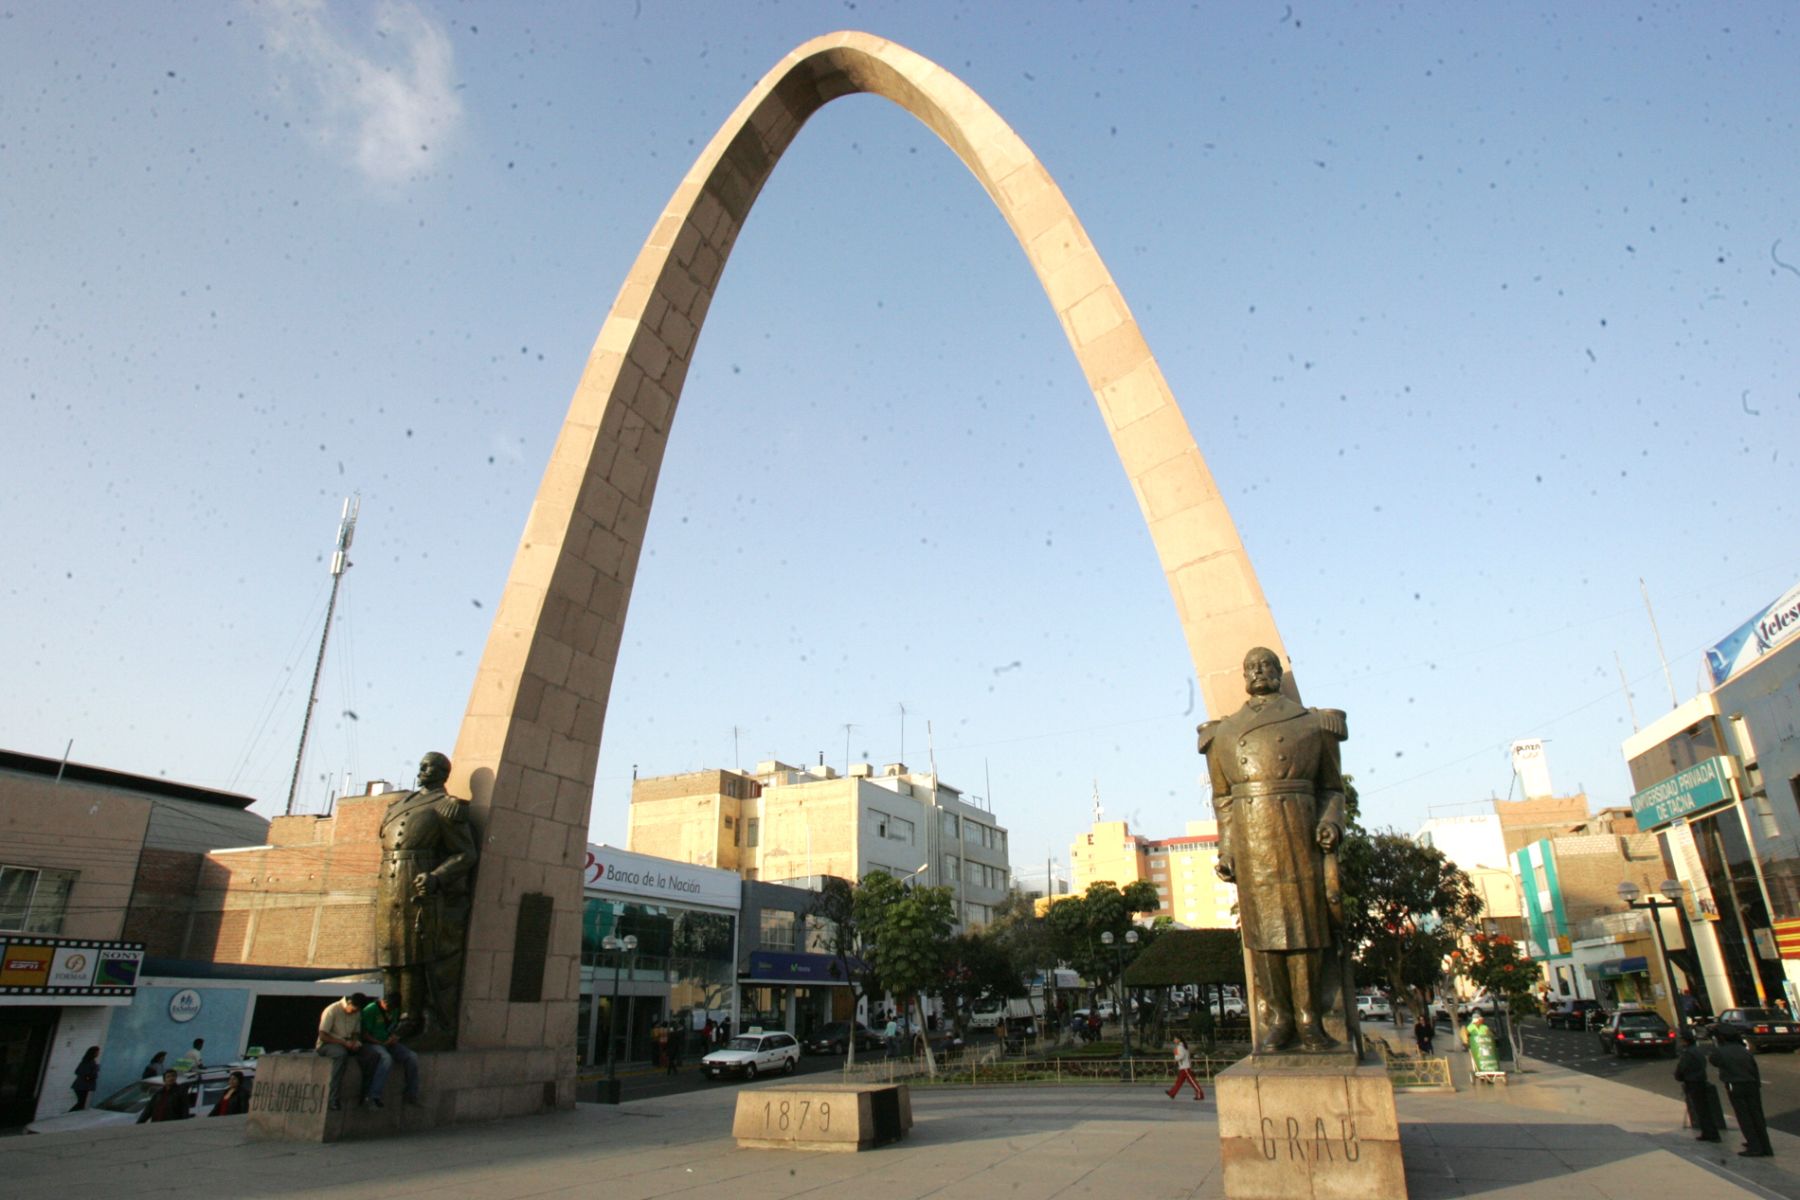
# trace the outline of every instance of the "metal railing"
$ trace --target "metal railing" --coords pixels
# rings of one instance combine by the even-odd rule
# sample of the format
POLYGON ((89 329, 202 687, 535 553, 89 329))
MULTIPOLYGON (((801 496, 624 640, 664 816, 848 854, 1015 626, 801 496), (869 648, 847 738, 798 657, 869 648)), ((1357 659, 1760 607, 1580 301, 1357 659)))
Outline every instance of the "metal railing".
MULTIPOLYGON (((923 1058, 878 1059, 844 1068, 844 1081, 860 1083, 905 1081, 922 1085, 954 1086, 1131 1084, 1152 1082, 1173 1083, 1177 1072, 1169 1057, 1135 1058, 1065 1056, 1037 1058, 1006 1058, 990 1047, 975 1052, 963 1052, 938 1058, 936 1076, 931 1076, 923 1058)), ((1235 1057, 1195 1056, 1192 1061, 1193 1074, 1207 1081, 1240 1059, 1235 1057)))

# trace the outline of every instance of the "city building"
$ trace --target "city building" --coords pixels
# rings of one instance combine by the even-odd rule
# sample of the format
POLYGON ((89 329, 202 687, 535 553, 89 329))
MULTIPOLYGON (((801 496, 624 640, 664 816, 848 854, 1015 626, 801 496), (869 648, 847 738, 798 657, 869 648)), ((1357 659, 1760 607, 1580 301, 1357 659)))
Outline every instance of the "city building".
POLYGON ((1492 811, 1485 813, 1428 818, 1413 837, 1419 844, 1439 850, 1445 858, 1465 873, 1481 896, 1487 930, 1523 941, 1527 935, 1523 920, 1518 883, 1506 850, 1504 832, 1500 815, 1492 811))
POLYGON ((777 761, 764 761, 753 774, 712 769, 634 780, 626 841, 631 851, 734 871, 747 880, 812 884, 826 875, 857 881, 874 870, 952 888, 961 926, 986 925, 1011 884, 1008 833, 989 809, 928 773, 911 772, 903 763, 888 764, 878 774, 870 763, 854 763, 846 776, 823 764, 803 769, 777 761))
MULTIPOLYGON (((164 922, 159 898, 193 872, 206 848, 262 838, 268 822, 248 812, 251 797, 16 752, 0 752, 0 1127, 20 1125, 69 1106, 67 1081, 88 1045, 109 1045, 108 1030, 141 990, 147 939, 158 938, 164 922)), ((100 1090, 125 1082, 141 1064, 103 1060, 100 1090)))
POLYGON ((1109 881, 1122 888, 1133 882, 1148 881, 1156 888, 1159 905, 1153 916, 1164 917, 1188 928, 1235 928, 1236 886, 1219 881, 1214 870, 1218 860, 1218 836, 1216 820, 1190 820, 1185 835, 1158 840, 1132 834, 1126 821, 1095 821, 1089 831, 1071 843, 1072 894, 1080 895, 1092 882, 1109 881))
POLYGON ((1800 1012, 1800 666, 1800 585, 1795 586, 1706 652, 1713 689, 1687 701, 1624 741, 1622 749, 1635 791, 1632 802, 1639 824, 1662 840, 1679 888, 1678 922, 1691 928, 1704 999, 1715 1010, 1731 1005, 1773 1005, 1778 999, 1800 1012))

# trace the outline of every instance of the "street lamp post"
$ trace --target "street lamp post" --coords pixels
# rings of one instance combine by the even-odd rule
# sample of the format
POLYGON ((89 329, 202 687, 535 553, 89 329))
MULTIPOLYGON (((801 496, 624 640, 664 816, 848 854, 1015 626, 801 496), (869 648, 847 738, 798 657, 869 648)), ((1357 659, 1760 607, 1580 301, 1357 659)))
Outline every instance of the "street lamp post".
POLYGON ((606 1075, 613 1102, 617 1103, 616 1074, 617 1024, 621 969, 624 956, 635 951, 639 940, 633 935, 618 937, 609 935, 604 938, 602 944, 604 949, 613 953, 615 958, 615 968, 611 1002, 609 1012, 606 1075))
POLYGON ((1636 884, 1628 881, 1619 884, 1617 890, 1622 901, 1631 909, 1643 909, 1649 912, 1674 1023, 1678 1028, 1683 1022, 1683 1016, 1660 920, 1660 910, 1679 907, 1678 898, 1681 894, 1681 885, 1673 880, 1665 880, 1658 890, 1670 899, 1659 900, 1654 895, 1640 900, 1641 890, 1636 884))
POLYGON ((1122 1073, 1131 1075, 1130 1019, 1131 1005, 1123 980, 1125 946, 1135 946, 1139 940, 1138 930, 1133 929, 1126 932, 1123 944, 1115 944, 1116 939, 1112 931, 1102 931, 1101 936, 1102 943, 1115 951, 1119 968, 1119 991, 1122 1016, 1122 1038, 1121 1055, 1122 1073))

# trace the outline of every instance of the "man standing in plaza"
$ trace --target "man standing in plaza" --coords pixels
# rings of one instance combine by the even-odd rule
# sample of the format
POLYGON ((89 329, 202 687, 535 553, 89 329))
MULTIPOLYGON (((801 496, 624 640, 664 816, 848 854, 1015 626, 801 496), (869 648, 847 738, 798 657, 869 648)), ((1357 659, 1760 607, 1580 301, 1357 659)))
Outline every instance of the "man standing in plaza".
POLYGON ((393 1065, 399 1062, 404 1074, 404 1103, 410 1106, 421 1106, 419 1066, 416 1054, 400 1040, 397 1015, 384 995, 363 1007, 361 1014, 362 1041, 373 1050, 376 1057, 374 1068, 366 1082, 364 1103, 375 1108, 382 1108, 386 1082, 393 1065))
POLYGON ((366 1079, 374 1069, 377 1058, 373 1048, 364 1043, 362 1035, 362 1010, 367 1004, 367 997, 359 991, 333 1003, 321 1013, 316 1043, 316 1053, 331 1060, 327 1107, 333 1112, 341 1109, 340 1086, 345 1067, 351 1056, 356 1056, 366 1079))
POLYGON ((1281 693, 1283 671, 1275 653, 1260 646, 1247 652, 1243 665, 1247 702, 1234 715, 1198 727, 1198 746, 1208 763, 1218 827, 1217 876, 1237 884, 1240 924, 1255 976, 1257 1054, 1286 1051, 1297 1041, 1302 1051, 1329 1051, 1338 1044, 1324 1029, 1325 972, 1336 960, 1332 922, 1334 898, 1328 894, 1327 874, 1343 835, 1345 800, 1338 745, 1347 737, 1345 715, 1339 710, 1306 708, 1281 693))
POLYGON ((1683 1028, 1680 1033, 1681 1048, 1674 1074, 1675 1079, 1681 1083, 1687 1105, 1691 1125, 1698 1130, 1697 1140, 1708 1142, 1719 1142, 1721 1137, 1713 1116, 1712 1088, 1708 1082, 1705 1058, 1696 1043, 1696 1036, 1691 1028, 1683 1028))
POLYGON ((1710 1056, 1713 1065, 1718 1069, 1720 1081, 1726 1086, 1745 1144, 1739 1155, 1745 1157, 1764 1157, 1773 1156, 1763 1112, 1759 1069, 1755 1059, 1743 1044, 1740 1034, 1730 1030, 1718 1030, 1715 1034, 1715 1047, 1710 1056))

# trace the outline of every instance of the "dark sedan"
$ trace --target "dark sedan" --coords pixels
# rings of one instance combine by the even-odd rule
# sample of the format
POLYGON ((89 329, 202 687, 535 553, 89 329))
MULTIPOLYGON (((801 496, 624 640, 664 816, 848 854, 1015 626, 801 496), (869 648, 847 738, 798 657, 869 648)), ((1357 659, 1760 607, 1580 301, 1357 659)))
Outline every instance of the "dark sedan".
POLYGON ((1629 1054, 1672 1055, 1676 1052, 1676 1033, 1658 1013, 1647 1011, 1627 1011, 1613 1014, 1598 1034, 1602 1049, 1611 1054, 1622 1057, 1629 1054))
POLYGON ((1722 1030, 1738 1034, 1752 1053, 1777 1049, 1791 1051, 1800 1046, 1800 1022, 1777 1009, 1765 1008, 1731 1008, 1721 1012, 1710 1028, 1715 1039, 1722 1030))
POLYGON ((1559 1027, 1572 1030, 1586 1030, 1594 1021, 1605 1022, 1607 1015, 1595 999, 1575 999, 1553 1003, 1545 1013, 1546 1025, 1552 1028, 1559 1027))
POLYGON ((809 1035, 803 1042, 803 1047, 807 1053, 844 1055, 847 1051, 849 1040, 853 1035, 858 1050, 877 1049, 882 1048, 884 1039, 860 1023, 854 1023, 854 1032, 852 1036, 852 1022, 837 1021, 825 1024, 809 1035))

